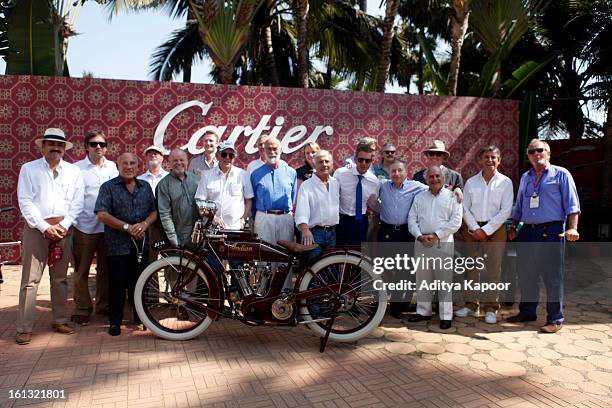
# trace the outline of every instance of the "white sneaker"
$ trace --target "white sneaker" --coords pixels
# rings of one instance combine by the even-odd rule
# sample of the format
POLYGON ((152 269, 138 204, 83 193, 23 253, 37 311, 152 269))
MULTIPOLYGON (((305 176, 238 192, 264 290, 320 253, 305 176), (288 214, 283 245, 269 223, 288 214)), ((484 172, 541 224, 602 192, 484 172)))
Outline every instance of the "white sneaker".
POLYGON ((454 312, 455 316, 460 317, 465 317, 472 316, 474 315, 474 311, 466 307, 462 307, 464 308, 459 309, 454 312))
POLYGON ((491 324, 496 324, 497 322, 496 313, 494 312, 487 312, 484 319, 486 323, 491 324))

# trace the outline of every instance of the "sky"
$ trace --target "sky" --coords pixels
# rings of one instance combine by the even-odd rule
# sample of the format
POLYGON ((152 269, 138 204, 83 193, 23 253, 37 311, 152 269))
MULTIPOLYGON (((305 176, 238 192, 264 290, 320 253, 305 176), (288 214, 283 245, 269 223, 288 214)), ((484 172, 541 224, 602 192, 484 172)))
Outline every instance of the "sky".
MULTIPOLYGON (((71 77, 81 77, 84 72, 90 72, 97 78, 140 80, 152 79, 149 74, 149 61, 154 49, 166 40, 170 33, 184 24, 184 19, 172 19, 162 10, 157 11, 153 10, 129 13, 115 16, 109 21, 107 9, 94 1, 87 1, 81 9, 77 21, 73 28, 79 35, 70 38, 67 57, 71 77)), ((209 76, 210 66, 208 61, 196 63, 192 70, 192 83, 212 83, 209 76)), ((368 12, 373 15, 382 15, 385 9, 380 7, 380 0, 369 0, 368 5, 368 12)), ((393 87, 390 83, 387 87, 387 92, 404 93, 406 88, 393 87)), ((5 62, 0 58, 0 73, 5 71, 5 62)))

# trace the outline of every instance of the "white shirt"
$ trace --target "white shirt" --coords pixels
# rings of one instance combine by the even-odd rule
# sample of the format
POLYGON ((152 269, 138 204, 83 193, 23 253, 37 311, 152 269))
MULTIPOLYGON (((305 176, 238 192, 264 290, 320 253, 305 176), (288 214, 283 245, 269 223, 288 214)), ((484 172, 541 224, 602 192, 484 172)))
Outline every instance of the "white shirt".
POLYGON ((511 179, 497 171, 487 185, 481 171, 466 182, 464 189, 464 213, 463 218, 468 226, 469 230, 476 230, 480 228, 489 236, 502 226, 507 219, 511 216, 512 207, 514 198, 513 189, 513 185, 511 179), (482 227, 478 226, 478 222, 488 222, 482 227))
POLYGON ((201 155, 194 157, 190 162, 187 170, 193 173, 201 180, 202 174, 212 169, 218 165, 218 160, 214 156, 210 165, 206 160, 205 157, 202 153, 201 155))
POLYGON ((295 216, 296 227, 304 223, 310 228, 317 226, 333 226, 339 224, 339 208, 340 186, 338 182, 335 178, 330 176, 328 182, 329 190, 319 177, 315 175, 302 183, 298 193, 295 216))
POLYGON ((435 197, 429 189, 418 194, 414 200, 408 216, 408 227, 411 234, 416 238, 422 235, 435 233, 441 242, 453 242, 453 234, 461 228, 462 216, 462 207, 456 200, 452 191, 443 187, 435 197))
POLYGON ((255 170, 264 164, 264 162, 259 158, 252 161, 247 165, 247 169, 246 170, 250 176, 253 172, 255 170))
POLYGON ((212 200, 217 204, 218 208, 217 213, 223 221, 225 228, 232 229, 241 229, 241 218, 244 216, 245 206, 244 200, 253 198, 254 196, 249 176, 247 172, 239 168, 232 166, 227 175, 222 172, 218 166, 202 174, 195 196, 196 199, 212 200))
POLYGON ((69 229, 76 221, 83 209, 84 187, 80 169, 75 165, 61 160, 56 169, 58 176, 54 178, 53 173, 46 159, 43 158, 22 164, 18 181, 17 193, 20 211, 30 227, 43 232, 51 225, 44 220, 48 218, 63 216, 64 218, 60 223, 65 229, 69 229))
POLYGON ((156 187, 157 185, 169 172, 165 170, 162 168, 157 175, 153 175, 149 170, 141 175, 140 175, 136 178, 146 181, 151 187, 153 191, 154 196, 156 192, 156 187))
POLYGON ((78 230, 87 234, 104 233, 104 225, 98 220, 94 210, 95 205, 101 184, 115 177, 119 174, 115 163, 102 157, 102 166, 98 167, 91 162, 88 156, 74 164, 81 170, 84 186, 84 200, 83 209, 77 219, 78 230))
MULTIPOLYGON (((340 185, 340 201, 339 212, 344 215, 355 216, 356 200, 356 189, 358 181, 358 174, 357 167, 353 165, 350 169, 345 167, 340 168, 335 171, 334 176, 338 181, 340 185)), ((362 184, 362 197, 361 210, 363 215, 366 212, 368 199, 375 201, 378 197, 379 187, 379 180, 370 169, 363 175, 362 184)))

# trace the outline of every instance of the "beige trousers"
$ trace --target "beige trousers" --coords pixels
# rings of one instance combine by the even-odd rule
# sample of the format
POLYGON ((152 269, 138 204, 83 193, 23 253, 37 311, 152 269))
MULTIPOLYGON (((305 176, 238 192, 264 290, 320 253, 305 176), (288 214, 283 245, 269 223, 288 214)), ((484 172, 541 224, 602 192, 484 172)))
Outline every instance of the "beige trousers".
MULTIPOLYGON (((473 268, 466 270, 465 279, 476 282, 499 283, 501 275, 501 264, 506 245, 506 232, 505 225, 503 225, 491 235, 487 242, 478 242, 473 239, 466 228, 464 228, 463 236, 466 244, 466 252, 465 256, 474 258, 486 256, 484 259, 485 269, 481 271, 473 268)), ((490 290, 483 292, 479 292, 467 290, 464 295, 465 306, 475 312, 480 304, 481 312, 496 312, 499 308, 499 295, 498 291, 490 290)))
POLYGON ((76 305, 75 314, 87 316, 91 314, 93 310, 92 300, 89 291, 88 282, 89 272, 94 256, 96 256, 96 287, 95 304, 97 313, 104 312, 108 312, 109 302, 108 304, 109 292, 108 270, 106 259, 106 247, 103 233, 87 234, 74 228, 73 247, 74 265, 75 269, 73 277, 73 297, 76 305))
MULTIPOLYGON (((23 232, 22 261, 23 259, 22 276, 19 295, 19 313, 17 327, 17 333, 31 333, 34 323, 37 292, 47 262, 49 246, 51 241, 45 238, 41 232, 26 225, 23 232)), ((49 268, 52 310, 53 314, 53 323, 68 323, 67 301, 68 293, 67 270, 71 251, 72 237, 72 227, 66 237, 59 241, 59 245, 63 248, 63 258, 53 266, 49 268)))

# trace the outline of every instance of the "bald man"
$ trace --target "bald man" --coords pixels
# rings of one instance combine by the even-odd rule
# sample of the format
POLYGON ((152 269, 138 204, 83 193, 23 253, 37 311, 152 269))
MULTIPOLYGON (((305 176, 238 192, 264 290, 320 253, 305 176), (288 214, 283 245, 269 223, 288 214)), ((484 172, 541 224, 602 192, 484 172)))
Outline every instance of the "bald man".
MULTIPOLYGON (((123 153, 117 160, 119 175, 101 185, 94 211, 97 215, 99 221, 105 225, 105 238, 107 249, 107 262, 109 269, 109 334, 113 336, 120 336, 126 290, 128 294, 128 298, 133 306, 134 287, 139 275, 148 263, 148 243, 146 239, 146 233, 149 226, 157 220, 157 214, 155 200, 151 186, 145 181, 136 178, 136 171, 138 167, 138 159, 133 153, 123 153)), ((133 308, 133 320, 140 330, 143 328, 133 308)))

